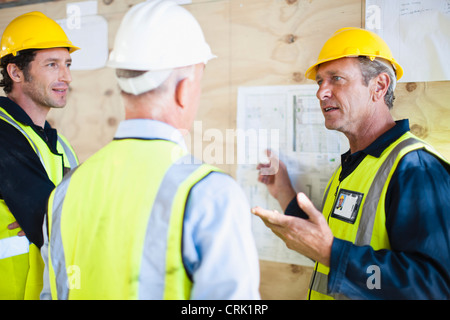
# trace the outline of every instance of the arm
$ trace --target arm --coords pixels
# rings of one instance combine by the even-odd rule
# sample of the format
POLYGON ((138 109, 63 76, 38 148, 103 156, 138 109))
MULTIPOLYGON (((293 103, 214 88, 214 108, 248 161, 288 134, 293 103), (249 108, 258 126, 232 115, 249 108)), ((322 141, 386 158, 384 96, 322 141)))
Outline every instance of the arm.
POLYGON ((224 174, 214 172, 198 183, 192 190, 187 203, 183 236, 183 259, 188 272, 193 278, 193 285, 191 299, 214 299, 223 300, 238 299, 243 300, 260 298, 259 291, 259 262, 251 227, 251 217, 249 205, 241 188, 232 178, 224 174))
POLYGON ((419 150, 408 154, 401 161, 391 180, 386 199, 387 220, 386 225, 390 240, 391 250, 374 251, 371 247, 359 247, 345 241, 335 239, 332 249, 328 290, 334 293, 342 293, 350 298, 377 299, 450 299, 450 291, 450 220, 448 205, 450 201, 450 181, 449 174, 436 158, 425 151, 419 150), (380 289, 369 289, 367 283, 372 273, 367 271, 369 266, 377 266, 379 270, 380 289))
POLYGON ((42 224, 49 194, 53 190, 54 185, 49 179, 45 170, 36 154, 25 137, 13 127, 3 121, 0 121, 0 180, 2 181, 0 195, 4 200, 9 209, 26 235, 28 239, 39 247, 42 245, 42 224))

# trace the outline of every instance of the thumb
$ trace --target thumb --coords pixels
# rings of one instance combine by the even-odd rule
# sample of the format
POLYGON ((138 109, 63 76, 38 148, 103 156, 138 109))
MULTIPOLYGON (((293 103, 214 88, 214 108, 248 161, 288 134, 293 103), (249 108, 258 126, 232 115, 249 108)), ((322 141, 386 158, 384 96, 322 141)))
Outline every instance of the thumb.
POLYGON ((311 220, 312 221, 317 221, 318 217, 322 217, 322 213, 318 210, 317 210, 312 202, 304 193, 301 192, 297 194, 297 201, 299 206, 308 216, 311 220))

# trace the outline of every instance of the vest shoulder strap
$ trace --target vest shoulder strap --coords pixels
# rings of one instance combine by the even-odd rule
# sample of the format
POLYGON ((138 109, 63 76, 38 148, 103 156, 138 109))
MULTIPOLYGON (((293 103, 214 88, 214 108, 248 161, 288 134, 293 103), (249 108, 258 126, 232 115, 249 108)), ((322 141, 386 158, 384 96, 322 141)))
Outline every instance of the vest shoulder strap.
POLYGON ((38 156, 41 162, 45 169, 45 164, 42 156, 39 151, 39 150, 34 142, 31 138, 21 126, 9 115, 1 108, 0 109, 0 119, 2 119, 14 127, 25 136, 34 150, 38 156))

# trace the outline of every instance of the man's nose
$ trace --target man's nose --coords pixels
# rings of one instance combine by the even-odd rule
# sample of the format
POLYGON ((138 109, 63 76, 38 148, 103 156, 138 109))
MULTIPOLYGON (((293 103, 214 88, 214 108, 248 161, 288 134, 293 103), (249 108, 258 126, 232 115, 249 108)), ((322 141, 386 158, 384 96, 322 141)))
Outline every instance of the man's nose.
POLYGON ((323 82, 319 85, 319 88, 316 94, 317 98, 321 101, 331 98, 332 94, 331 88, 327 83, 323 82))
POLYGON ((70 68, 67 66, 64 67, 60 69, 59 81, 66 82, 66 83, 70 83, 72 80, 70 68))

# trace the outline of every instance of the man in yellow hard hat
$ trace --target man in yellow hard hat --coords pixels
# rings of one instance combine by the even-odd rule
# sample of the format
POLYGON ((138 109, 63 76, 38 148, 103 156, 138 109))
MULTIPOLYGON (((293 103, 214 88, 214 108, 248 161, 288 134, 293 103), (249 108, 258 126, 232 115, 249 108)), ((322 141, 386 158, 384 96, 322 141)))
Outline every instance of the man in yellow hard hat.
MULTIPOLYGON (((341 164, 329 181, 323 197, 323 205, 320 212, 302 192, 297 194, 290 183, 285 164, 280 163, 278 172, 272 175, 260 175, 259 180, 267 185, 269 191, 280 203, 286 215, 256 207, 252 209, 290 248, 316 261, 308 295, 308 299, 450 299, 450 216, 447 211, 450 200, 450 163, 429 145, 411 134, 407 120, 394 121, 390 113, 393 104, 395 84, 403 72, 385 42, 375 33, 360 28, 344 28, 336 32, 323 46, 317 62, 306 71, 306 77, 316 81, 319 86, 317 94, 324 117, 326 128, 344 133, 349 140, 350 150, 342 155, 341 164), (343 195, 346 199, 340 211, 335 207, 343 195)), ((274 156, 270 155, 272 163, 279 160, 274 156)))
POLYGON ((47 267, 41 299, 259 299, 259 268, 257 252, 251 230, 251 217, 249 205, 242 190, 232 178, 213 167, 193 158, 189 153, 182 134, 189 130, 194 120, 201 94, 201 81, 206 63, 214 57, 199 24, 189 11, 172 1, 159 0, 142 2, 132 7, 125 15, 118 30, 108 66, 114 68, 125 106, 125 120, 119 124, 114 140, 65 177, 49 198, 48 222, 49 238, 45 232, 42 254, 47 267))
POLYGON ((43 242, 42 225, 49 194, 61 180, 64 174, 78 165, 78 161, 72 148, 65 138, 56 132, 45 119, 51 108, 61 108, 65 106, 71 77, 70 69, 71 61, 70 53, 78 49, 68 39, 62 28, 54 21, 40 12, 30 12, 15 18, 4 30, 1 41, 0 62, 2 77, 0 84, 7 96, 0 98, 0 299, 38 299, 42 289, 43 263, 39 250, 43 242))

